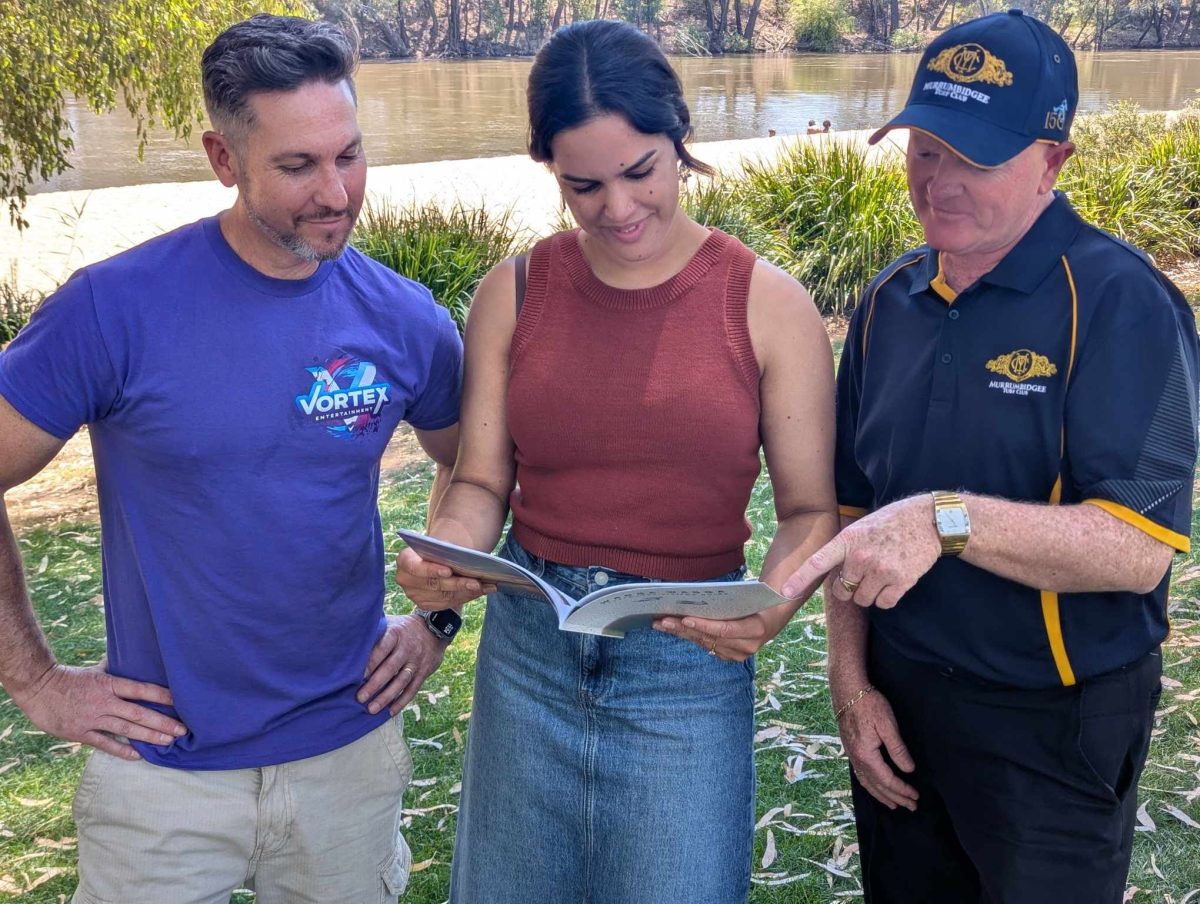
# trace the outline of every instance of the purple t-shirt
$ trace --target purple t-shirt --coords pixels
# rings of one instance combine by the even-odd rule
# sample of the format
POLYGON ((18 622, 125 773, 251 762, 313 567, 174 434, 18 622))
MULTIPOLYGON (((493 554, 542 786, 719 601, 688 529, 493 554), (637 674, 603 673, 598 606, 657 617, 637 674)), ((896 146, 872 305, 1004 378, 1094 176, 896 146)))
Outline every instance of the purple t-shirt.
POLYGON ((40 310, 0 357, 0 392, 23 416, 60 439, 89 424, 100 500, 109 671, 171 688, 177 716, 191 732, 169 746, 135 745, 150 763, 189 769, 224 769, 270 765, 320 754, 354 741, 387 719, 387 712, 372 716, 355 700, 369 654, 383 627, 384 547, 376 500, 381 454, 400 420, 430 431, 457 423, 461 386, 462 346, 454 323, 427 290, 350 249, 305 280, 278 280, 261 275, 231 251, 214 217, 182 228, 75 274, 40 310))

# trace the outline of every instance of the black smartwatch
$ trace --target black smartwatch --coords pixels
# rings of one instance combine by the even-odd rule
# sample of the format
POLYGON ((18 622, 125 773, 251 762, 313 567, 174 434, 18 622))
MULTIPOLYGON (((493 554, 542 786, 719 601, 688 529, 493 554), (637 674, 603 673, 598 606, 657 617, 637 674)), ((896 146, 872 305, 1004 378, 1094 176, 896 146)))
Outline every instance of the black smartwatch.
POLYGON ((445 642, 451 642, 462 626, 462 620, 458 613, 451 609, 432 611, 417 609, 414 613, 424 621, 429 631, 445 642))

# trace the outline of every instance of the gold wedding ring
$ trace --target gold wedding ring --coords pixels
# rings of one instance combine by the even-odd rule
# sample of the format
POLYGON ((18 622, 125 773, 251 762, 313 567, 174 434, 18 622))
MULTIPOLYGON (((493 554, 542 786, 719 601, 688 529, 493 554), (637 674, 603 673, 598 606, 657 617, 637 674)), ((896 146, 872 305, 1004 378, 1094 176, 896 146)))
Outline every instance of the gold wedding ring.
POLYGON ((717 656, 716 648, 718 641, 717 639, 714 639, 711 646, 709 647, 708 652, 710 656, 717 656))
POLYGON ((847 592, 852 594, 856 592, 861 582, 847 580, 843 575, 839 575, 839 582, 847 592))

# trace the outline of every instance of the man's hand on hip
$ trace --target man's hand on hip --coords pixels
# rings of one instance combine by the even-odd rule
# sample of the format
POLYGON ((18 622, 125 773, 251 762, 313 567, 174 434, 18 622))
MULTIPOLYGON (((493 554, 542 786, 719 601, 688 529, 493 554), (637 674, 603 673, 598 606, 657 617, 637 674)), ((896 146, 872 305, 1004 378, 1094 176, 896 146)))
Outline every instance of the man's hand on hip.
POLYGON ((903 741, 890 704, 882 694, 876 690, 865 696, 846 711, 839 722, 839 732, 852 769, 861 785, 877 800, 890 809, 900 806, 915 812, 919 792, 896 774, 882 754, 885 749, 893 764, 903 772, 913 772, 915 765, 903 741))
POLYGON ((146 701, 168 706, 173 704, 169 690, 158 685, 112 676, 106 670, 106 660, 94 666, 81 669, 55 664, 28 691, 14 696, 15 702, 37 728, 57 737, 90 745, 107 753, 128 760, 140 759, 140 755, 125 739, 136 740, 156 745, 167 745, 188 730, 178 721, 132 701, 146 701))
POLYGON ((831 572, 834 578, 827 586, 838 600, 863 606, 894 607, 908 590, 932 567, 942 553, 934 522, 932 497, 927 493, 894 502, 865 516, 846 527, 832 540, 810 557, 785 583, 783 593, 789 598, 831 572))
POLYGON ((395 716, 413 699, 427 677, 440 666, 447 644, 432 633, 418 617, 406 615, 402 616, 388 616, 386 630, 372 650, 364 677, 364 683, 357 695, 358 701, 367 705, 370 712, 375 714, 386 708, 395 716))

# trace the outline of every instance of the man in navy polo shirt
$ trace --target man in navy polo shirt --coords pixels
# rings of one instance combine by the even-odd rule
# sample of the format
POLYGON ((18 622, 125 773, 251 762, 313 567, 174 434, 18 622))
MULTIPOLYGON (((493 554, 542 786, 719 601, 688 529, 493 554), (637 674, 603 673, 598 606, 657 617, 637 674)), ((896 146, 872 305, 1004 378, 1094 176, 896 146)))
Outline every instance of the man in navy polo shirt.
POLYGON ((906 108, 872 138, 906 128, 909 193, 928 243, 888 266, 867 290, 852 321, 839 372, 837 484, 845 528, 786 582, 790 592, 826 574, 830 686, 851 768, 866 896, 870 902, 1121 902, 1128 870, 1138 781, 1146 757, 1159 685, 1171 556, 1189 548, 1192 472, 1196 454, 1198 349, 1194 318, 1181 295, 1139 251, 1082 222, 1053 184, 1073 149, 1067 138, 1079 95, 1073 54, 1052 28, 1015 10, 961 24, 938 37, 923 55, 906 108))
POLYGON ((336 25, 288 17, 257 16, 224 31, 203 54, 203 83, 212 128, 202 138, 216 176, 239 192, 231 208, 81 270, 48 301, 0 357, 0 492, 38 472, 83 423, 90 428, 100 501, 108 661, 87 669, 55 661, 23 585, 17 544, 0 505, 0 681, 38 729, 95 747, 75 798, 81 878, 74 902, 227 902, 234 888, 251 885, 262 903, 393 901, 406 882, 411 858, 400 831, 401 796, 411 775, 411 760, 395 717, 441 660, 445 644, 419 618, 384 615, 384 545, 376 499, 381 455, 400 421, 407 421, 439 468, 439 487, 455 461, 462 357, 458 330, 426 290, 346 246, 364 197, 366 169, 353 82, 357 48, 336 25))

